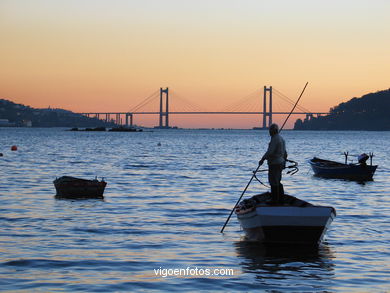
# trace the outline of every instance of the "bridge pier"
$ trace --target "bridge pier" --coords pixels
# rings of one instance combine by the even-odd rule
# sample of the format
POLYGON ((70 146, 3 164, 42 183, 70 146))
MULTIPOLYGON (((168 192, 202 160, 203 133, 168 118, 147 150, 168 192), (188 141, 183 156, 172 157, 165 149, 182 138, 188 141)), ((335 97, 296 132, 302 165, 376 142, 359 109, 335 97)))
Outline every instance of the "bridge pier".
POLYGON ((130 126, 132 129, 133 125, 133 113, 126 113, 126 127, 129 127, 130 126), (129 125, 129 120, 130 120, 130 124, 129 125))

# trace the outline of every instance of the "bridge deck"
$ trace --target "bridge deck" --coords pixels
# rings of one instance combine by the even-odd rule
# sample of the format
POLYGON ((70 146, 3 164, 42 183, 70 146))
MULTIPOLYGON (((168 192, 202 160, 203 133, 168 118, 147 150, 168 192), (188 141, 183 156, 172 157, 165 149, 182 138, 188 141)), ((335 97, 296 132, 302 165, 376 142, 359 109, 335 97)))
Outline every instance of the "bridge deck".
MULTIPOLYGON (((261 115, 265 113, 263 112, 215 112, 209 111, 211 112, 168 112, 169 115, 174 114, 172 115, 179 114, 193 114, 191 115, 200 114, 242 114, 254 114, 261 115)), ((160 112, 89 112, 87 113, 79 113, 77 114, 88 115, 97 115, 95 114, 104 115, 113 115, 117 114, 121 115, 132 114, 160 114, 160 112)), ((291 114, 302 115, 311 115, 309 114, 318 115, 325 115, 330 114, 327 112, 294 112, 291 114)), ((279 115, 289 114, 289 112, 272 112, 272 115, 279 115)))

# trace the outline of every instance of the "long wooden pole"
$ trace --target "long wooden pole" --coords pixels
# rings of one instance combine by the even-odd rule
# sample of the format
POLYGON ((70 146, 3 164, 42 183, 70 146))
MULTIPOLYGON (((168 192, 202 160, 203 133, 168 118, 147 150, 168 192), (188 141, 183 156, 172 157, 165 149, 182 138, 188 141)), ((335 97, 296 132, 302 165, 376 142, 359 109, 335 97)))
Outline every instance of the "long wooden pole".
MULTIPOLYGON (((224 233, 223 232, 231 217, 234 211, 241 199, 245 193, 260 167, 260 164, 255 171, 254 171, 252 176, 244 190, 231 211, 220 232, 220 233, 224 233)), ((298 103, 302 96, 308 84, 308 82, 307 82, 304 87, 297 101, 293 107, 291 111, 285 120, 281 128, 280 127, 279 133, 283 128, 289 118, 293 112, 298 103)))
POLYGON ((260 167, 260 164, 255 171, 254 171, 252 176, 247 185, 243 191, 240 197, 237 201, 230 213, 230 214, 225 222, 225 223, 222 228, 220 232, 223 233, 224 229, 228 223, 236 207, 245 193, 247 189, 252 181, 255 175, 260 167))
POLYGON ((291 115, 295 109, 303 94, 308 84, 308 83, 307 81, 300 95, 292 109, 287 117, 284 122, 282 126, 279 131, 279 133, 280 133, 288 120, 291 115))

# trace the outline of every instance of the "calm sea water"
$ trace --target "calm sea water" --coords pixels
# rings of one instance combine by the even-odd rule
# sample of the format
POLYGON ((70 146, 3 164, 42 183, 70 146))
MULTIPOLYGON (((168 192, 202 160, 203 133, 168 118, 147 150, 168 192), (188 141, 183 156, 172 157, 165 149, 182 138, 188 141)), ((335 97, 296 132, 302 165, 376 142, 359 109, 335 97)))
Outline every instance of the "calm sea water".
MULTIPOLYGON (((300 162, 300 171, 293 176, 285 175, 283 179, 286 192, 316 204, 330 205, 336 208, 338 214, 320 247, 312 250, 268 247, 242 241, 243 234, 234 215, 223 235, 219 232, 232 207, 250 178, 268 144, 268 134, 264 131, 240 130, 166 130, 135 133, 70 132, 63 129, 41 129, 1 128, 0 133, 0 150, 4 155, 0 160, 0 290, 21 292, 76 291, 96 292, 151 291, 286 291, 307 292, 320 291, 371 291, 382 292, 390 290, 390 220, 390 132, 306 132, 284 131, 290 158, 300 162), (373 181, 363 184, 340 180, 326 180, 313 177, 307 160, 315 156, 343 161, 342 151, 358 154, 371 151, 375 153, 374 163, 379 165, 373 181), (53 179, 63 175, 79 176, 85 178, 104 177, 108 183, 104 200, 56 200, 53 179), (155 273, 188 268, 192 270, 233 270, 234 276, 162 276, 155 273), (18 145, 18 151, 10 152, 11 145, 18 145)), ((247 197, 267 189, 255 181, 248 190, 247 197)))

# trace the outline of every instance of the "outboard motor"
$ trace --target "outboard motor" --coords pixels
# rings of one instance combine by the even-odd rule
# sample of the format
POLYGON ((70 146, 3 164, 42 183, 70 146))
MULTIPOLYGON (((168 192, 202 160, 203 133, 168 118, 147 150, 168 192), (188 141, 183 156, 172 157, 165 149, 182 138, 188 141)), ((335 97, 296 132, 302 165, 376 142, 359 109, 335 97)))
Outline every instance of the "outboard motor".
POLYGON ((366 161, 368 160, 369 156, 365 153, 362 154, 358 156, 358 160, 359 164, 364 165, 366 165, 366 161))

